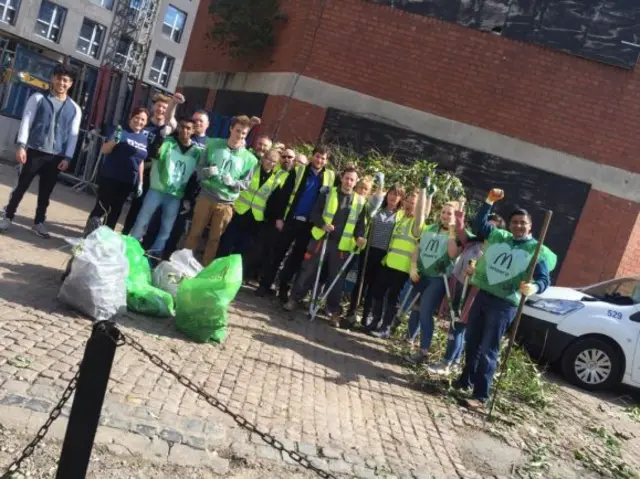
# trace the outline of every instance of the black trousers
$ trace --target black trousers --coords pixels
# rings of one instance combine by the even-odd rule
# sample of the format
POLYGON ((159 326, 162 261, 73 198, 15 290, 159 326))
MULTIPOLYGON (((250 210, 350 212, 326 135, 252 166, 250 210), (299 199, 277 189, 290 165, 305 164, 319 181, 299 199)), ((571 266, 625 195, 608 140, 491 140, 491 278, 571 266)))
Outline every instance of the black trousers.
MULTIPOLYGON (((246 264, 245 257, 252 246, 256 238, 261 226, 261 222, 256 221, 250 210, 242 214, 234 213, 233 217, 221 237, 217 255, 217 257, 222 257, 234 254, 239 254, 243 256, 243 265, 246 264)), ((246 268, 243 268, 243 272, 246 272, 246 268)))
POLYGON ((279 282, 280 288, 287 288, 294 276, 299 270, 305 255, 311 236, 312 223, 291 219, 286 222, 281 233, 276 240, 277 242, 271 262, 265 273, 260 283, 260 287, 268 290, 274 282, 281 263, 293 243, 293 248, 280 274, 280 278, 279 282))
POLYGON ((270 265, 274 249, 276 246, 280 233, 275 226, 275 222, 267 220, 262 223, 261 228, 257 234, 258 239, 250 249, 247 255, 246 262, 245 277, 251 279, 261 279, 270 265))
POLYGON ((91 212, 90 217, 106 218, 104 224, 112 229, 116 226, 124 205, 128 197, 131 193, 134 187, 131 183, 124 182, 107 178, 101 178, 99 182, 98 195, 95 206, 91 212))
MULTIPOLYGON (((143 194, 139 198, 135 197, 132 201, 126 218, 122 232, 123 234, 128 235, 133 227, 143 203, 146 195, 150 187, 150 173, 151 167, 145 169, 143 175, 143 194)), ((155 239, 155 233, 151 235, 148 234, 144 236, 151 236, 155 239)))
POLYGON ((403 287, 409 276, 407 273, 385 266, 383 266, 378 273, 373 288, 373 297, 372 304, 373 320, 367 327, 372 330, 378 325, 382 317, 385 301, 387 302, 387 307, 384 313, 384 318, 381 329, 386 329, 390 327, 398 311, 398 301, 403 287))
POLYGON ((64 157, 41 152, 33 149, 27 149, 27 161, 22 167, 18 180, 18 184, 12 193, 6 208, 5 216, 10 219, 13 219, 20 203, 29 187, 36 176, 39 176, 39 186, 37 202, 37 207, 34 219, 34 224, 44 223, 46 216, 46 212, 50 202, 50 197, 55 187, 59 173, 58 167, 64 157))
POLYGON ((383 267, 382 260, 387 253, 387 250, 376 248, 370 248, 365 271, 364 253, 361 253, 361 260, 358 270, 358 278, 351 295, 351 300, 349 310, 347 315, 351 315, 355 313, 360 304, 356 304, 357 300, 359 285, 362 280, 363 284, 363 296, 364 300, 363 323, 364 324, 371 309, 373 294, 373 288, 376 278, 383 267))

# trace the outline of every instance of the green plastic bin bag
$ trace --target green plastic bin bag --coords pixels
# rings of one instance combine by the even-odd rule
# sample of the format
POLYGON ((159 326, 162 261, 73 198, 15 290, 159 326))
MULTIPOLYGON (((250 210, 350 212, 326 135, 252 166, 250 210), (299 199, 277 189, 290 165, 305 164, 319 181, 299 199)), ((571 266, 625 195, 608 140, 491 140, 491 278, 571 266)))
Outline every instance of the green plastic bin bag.
POLYGON ((127 310, 149 316, 160 317, 172 317, 175 313, 175 308, 173 299, 170 293, 152 286, 151 279, 151 269, 142 247, 136 239, 130 236, 123 236, 126 248, 126 254, 129 265, 129 273, 126 281, 127 297, 127 310))
POLYGON ((204 343, 209 342, 221 343, 226 338, 228 307, 237 294, 242 284, 242 260, 240 255, 233 255, 215 260, 194 278, 181 280, 177 295, 176 322, 176 328, 195 341, 204 343))

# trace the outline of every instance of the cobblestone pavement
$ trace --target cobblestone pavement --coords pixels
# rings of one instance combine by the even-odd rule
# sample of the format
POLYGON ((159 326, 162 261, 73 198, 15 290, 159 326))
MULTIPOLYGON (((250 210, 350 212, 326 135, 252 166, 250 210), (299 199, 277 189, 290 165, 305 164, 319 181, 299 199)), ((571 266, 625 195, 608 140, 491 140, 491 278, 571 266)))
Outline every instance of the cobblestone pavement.
MULTIPOLYGON (((194 344, 175 331, 171 321, 132 315, 118 320, 124 330, 232 409, 276 436, 287 447, 309 456, 314 464, 338 475, 367 478, 377 476, 427 478, 507 476, 521 456, 522 436, 509 433, 496 445, 486 437, 480 440, 479 448, 504 445, 504 461, 489 470, 479 467, 465 441, 482 428, 482 420, 446 400, 412 389, 398 360, 386 352, 383 342, 349 332, 334 330, 323 321, 309 322, 302 316, 291 322, 266 299, 257 299, 249 292, 241 292, 230 311, 228 338, 222 346, 194 344)), ((37 237, 29 231, 35 206, 35 194, 26 195, 11 231, 0 237, 0 424, 33 432, 42 422, 75 371, 92 324, 60 304, 56 298, 60 276, 69 254, 61 237, 81 234, 92 199, 58 184, 49 211, 48 225, 54 237, 48 241, 37 237)), ((150 460, 174 465, 203 467, 217 474, 227 474, 234 460, 249 463, 274 462, 287 468, 293 462, 241 428, 131 348, 122 345, 117 352, 96 442, 115 454, 140 454, 150 460)), ((603 401, 578 391, 564 397, 576 420, 583 414, 575 406, 595 411, 603 401)), ((0 164, 0 202, 7 198, 16 175, 11 168, 0 164)), ((57 421, 51 433, 54 438, 63 436, 66 420, 57 421)), ((499 454, 490 448, 484 454, 499 454)))

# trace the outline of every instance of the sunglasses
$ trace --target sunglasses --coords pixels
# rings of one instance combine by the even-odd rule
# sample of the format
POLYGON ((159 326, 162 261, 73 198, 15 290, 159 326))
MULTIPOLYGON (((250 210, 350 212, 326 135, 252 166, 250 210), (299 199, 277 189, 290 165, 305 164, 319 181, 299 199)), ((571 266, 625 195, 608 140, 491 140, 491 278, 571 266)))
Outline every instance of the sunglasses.
POLYGON ((294 159, 294 156, 288 155, 281 155, 281 158, 286 159, 294 159))

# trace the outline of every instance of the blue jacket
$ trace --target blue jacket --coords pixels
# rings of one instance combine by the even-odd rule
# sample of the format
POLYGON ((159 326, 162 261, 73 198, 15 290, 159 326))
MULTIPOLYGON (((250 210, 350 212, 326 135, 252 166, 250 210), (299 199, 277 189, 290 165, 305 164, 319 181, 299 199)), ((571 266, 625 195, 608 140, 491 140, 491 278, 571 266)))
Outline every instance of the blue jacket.
POLYGON ((47 94, 36 93, 31 96, 26 104, 18 136, 17 143, 33 149, 44 151, 48 149, 46 144, 48 134, 53 123, 54 135, 53 154, 63 156, 69 159, 73 158, 76 147, 82 114, 80 107, 68 96, 57 114, 54 118, 54 108, 47 94))

